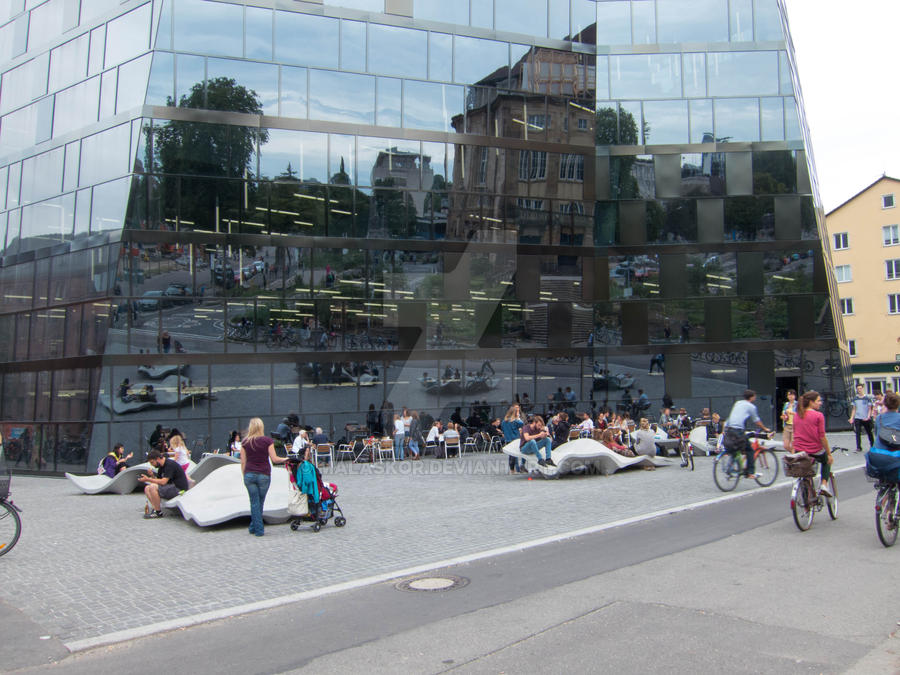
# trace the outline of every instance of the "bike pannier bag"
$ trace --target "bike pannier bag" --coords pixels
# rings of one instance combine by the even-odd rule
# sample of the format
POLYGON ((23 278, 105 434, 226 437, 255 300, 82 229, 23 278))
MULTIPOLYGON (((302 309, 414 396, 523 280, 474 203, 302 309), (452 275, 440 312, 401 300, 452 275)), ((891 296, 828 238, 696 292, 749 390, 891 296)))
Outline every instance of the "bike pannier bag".
POLYGON ((815 476, 814 461, 805 451, 800 453, 785 455, 783 459, 784 465, 785 475, 789 477, 799 478, 800 477, 811 477, 815 476))

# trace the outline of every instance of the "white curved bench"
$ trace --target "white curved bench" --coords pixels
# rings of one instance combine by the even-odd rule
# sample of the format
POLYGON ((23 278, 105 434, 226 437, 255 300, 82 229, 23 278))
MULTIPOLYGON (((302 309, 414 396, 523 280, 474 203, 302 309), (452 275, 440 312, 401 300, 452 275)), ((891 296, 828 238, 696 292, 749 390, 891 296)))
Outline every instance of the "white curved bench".
MULTIPOLYGON (((147 462, 129 467, 117 474, 114 478, 110 478, 104 474, 78 475, 66 472, 65 476, 83 493, 92 495, 104 493, 128 494, 139 488, 143 488, 143 484, 137 480, 139 476, 153 469, 147 462)), ((187 475, 196 481, 201 479, 194 478, 192 472, 199 466, 190 461, 187 475)))
POLYGON ((519 453, 519 440, 512 441, 502 448, 505 454, 525 460, 526 469, 550 478, 572 473, 583 468, 588 469, 605 475, 609 475, 620 469, 632 466, 668 466, 671 462, 665 459, 641 455, 631 458, 619 454, 609 449, 600 442, 587 438, 581 438, 564 443, 552 451, 551 458, 557 466, 540 466, 536 455, 519 453))
MULTIPOLYGON (((165 509, 178 509, 186 520, 192 520, 201 527, 215 525, 240 517, 250 515, 249 498, 244 484, 240 464, 232 463, 214 470, 201 482, 178 497, 162 502, 165 509)), ((265 522, 278 523, 288 520, 287 508, 290 488, 288 472, 281 466, 274 466, 271 473, 271 484, 264 504, 263 515, 265 522)))

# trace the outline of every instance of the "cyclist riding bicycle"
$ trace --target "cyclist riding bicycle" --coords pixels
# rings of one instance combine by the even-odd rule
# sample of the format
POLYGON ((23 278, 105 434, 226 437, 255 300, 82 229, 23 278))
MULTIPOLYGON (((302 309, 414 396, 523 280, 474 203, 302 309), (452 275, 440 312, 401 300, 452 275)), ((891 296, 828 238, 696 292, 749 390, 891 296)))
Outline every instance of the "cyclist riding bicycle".
POLYGON ((900 395, 889 391, 884 397, 883 401, 886 411, 875 419, 875 443, 866 456, 867 465, 873 468, 879 473, 887 475, 891 473, 897 474, 900 469, 900 449, 890 446, 881 438, 880 431, 886 429, 900 432, 900 395))
POLYGON ((765 432, 770 433, 760 419, 757 408, 754 403, 756 396, 755 391, 748 389, 744 391, 743 399, 735 402, 725 423, 723 443, 726 450, 731 454, 736 455, 739 450, 743 452, 746 460, 745 471, 744 475, 749 478, 755 478, 755 462, 752 449, 745 433, 746 425, 749 419, 765 432))
POLYGON ((830 467, 833 462, 830 446, 825 434, 824 416, 819 410, 823 401, 818 392, 812 390, 803 393, 797 405, 797 411, 793 419, 793 431, 792 448, 794 453, 805 452, 813 459, 821 464, 821 475, 820 492, 828 496, 832 496, 828 486, 828 482, 831 474, 830 467))

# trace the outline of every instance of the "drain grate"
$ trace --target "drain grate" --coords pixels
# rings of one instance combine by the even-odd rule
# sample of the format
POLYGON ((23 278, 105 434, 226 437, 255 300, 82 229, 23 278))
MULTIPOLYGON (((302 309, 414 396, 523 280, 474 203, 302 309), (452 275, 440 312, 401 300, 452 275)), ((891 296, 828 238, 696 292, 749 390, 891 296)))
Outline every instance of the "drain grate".
POLYGON ((406 579, 394 585, 398 590, 420 592, 440 592, 459 589, 469 584, 468 578, 452 575, 440 575, 438 576, 423 576, 406 579))

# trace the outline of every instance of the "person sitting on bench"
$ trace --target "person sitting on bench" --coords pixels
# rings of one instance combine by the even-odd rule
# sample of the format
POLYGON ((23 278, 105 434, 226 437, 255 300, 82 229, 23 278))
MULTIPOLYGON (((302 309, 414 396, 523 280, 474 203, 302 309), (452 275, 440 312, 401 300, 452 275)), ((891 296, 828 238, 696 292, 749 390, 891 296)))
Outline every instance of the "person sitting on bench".
POLYGON ((146 484, 144 491, 152 509, 145 514, 144 518, 162 518, 161 501, 165 499, 171 499, 189 489, 188 479, 182 467, 175 461, 166 457, 160 450, 151 450, 148 454, 148 461, 156 470, 156 477, 150 473, 138 477, 138 481, 146 484))

